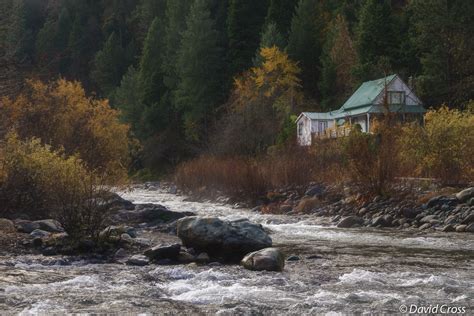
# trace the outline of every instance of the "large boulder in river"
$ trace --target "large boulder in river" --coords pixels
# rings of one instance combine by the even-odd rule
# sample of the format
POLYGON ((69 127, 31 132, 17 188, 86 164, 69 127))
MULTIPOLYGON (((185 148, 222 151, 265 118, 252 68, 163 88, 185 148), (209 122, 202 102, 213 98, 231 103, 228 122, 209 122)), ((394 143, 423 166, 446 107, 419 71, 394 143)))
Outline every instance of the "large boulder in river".
POLYGON ((285 258, 282 252, 277 248, 266 248, 264 249, 247 254, 241 261, 241 265, 245 268, 251 270, 255 270, 259 271, 263 270, 270 271, 282 271, 284 268, 285 258))
POLYGON ((192 248, 200 252, 206 252, 212 257, 221 258, 227 261, 240 261, 244 255, 251 252, 272 246, 272 240, 265 231, 261 225, 252 223, 247 220, 229 221, 224 221, 218 218, 208 217, 193 217, 184 217, 177 221, 177 234, 185 246, 192 248))
POLYGON ((474 197, 474 187, 470 187, 457 193, 456 196, 457 199, 461 202, 467 202, 469 199, 474 197))
POLYGON ((355 216, 350 216, 343 218, 337 225, 338 228, 348 228, 360 225, 362 225, 364 221, 361 217, 355 216))

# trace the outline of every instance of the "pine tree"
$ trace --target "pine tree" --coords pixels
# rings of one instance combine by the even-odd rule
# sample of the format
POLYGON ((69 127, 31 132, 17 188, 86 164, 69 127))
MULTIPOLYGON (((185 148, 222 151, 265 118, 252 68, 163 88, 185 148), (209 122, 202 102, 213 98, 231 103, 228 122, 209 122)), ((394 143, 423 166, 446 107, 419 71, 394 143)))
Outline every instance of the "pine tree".
POLYGON ((144 107, 140 97, 140 91, 139 72, 131 65, 123 77, 120 85, 116 90, 111 101, 114 106, 115 107, 121 110, 122 115, 122 119, 126 122, 131 124, 132 129, 140 139, 143 139, 143 135, 147 132, 142 130, 142 122, 144 107))
POLYGON ((127 68, 127 59, 118 35, 116 33, 112 33, 106 41, 102 50, 97 53, 94 59, 93 69, 91 73, 91 77, 98 86, 104 95, 109 96, 119 84, 121 79, 127 68))
POLYGON ((29 62, 33 59, 36 31, 41 23, 43 16, 37 12, 42 12, 42 2, 23 0, 13 0, 11 10, 8 28, 6 32, 6 39, 5 48, 7 56, 16 60, 21 63, 25 63, 29 62))
POLYGON ((259 47, 254 58, 254 66, 258 66, 262 63, 262 58, 260 53, 262 48, 267 47, 271 47, 275 46, 279 49, 283 51, 285 47, 285 42, 286 42, 284 38, 278 30, 275 22, 267 24, 263 33, 262 34, 259 47))
POLYGON ((230 0, 227 21, 227 27, 228 49, 227 55, 228 65, 228 75, 232 77, 242 72, 250 67, 256 50, 259 45, 260 35, 265 18, 267 7, 267 0, 261 0, 257 1, 251 0, 230 0))
POLYGON ((394 24, 390 5, 388 0, 367 0, 361 9, 359 17, 359 21, 356 32, 357 40, 357 49, 360 61, 360 65, 357 72, 360 80, 365 81, 383 74, 377 68, 378 60, 387 60, 391 65, 396 60, 398 51, 397 46, 397 37, 394 31, 394 24))
POLYGON ((141 99, 143 103, 150 105, 160 100, 165 91, 165 87, 163 81, 163 73, 162 69, 163 61, 163 37, 164 31, 162 22, 157 18, 155 18, 152 23, 148 31, 147 37, 146 37, 140 62, 140 75, 139 73, 141 88, 141 99))
POLYGON ((221 50, 218 46, 218 33, 214 27, 214 21, 211 19, 208 0, 195 0, 187 17, 186 22, 186 30, 183 34, 181 46, 178 52, 178 59, 177 68, 179 76, 179 83, 175 94, 177 107, 182 111, 184 116, 185 132, 188 139, 195 141, 201 140, 206 128, 208 127, 208 120, 211 115, 214 108, 218 103, 222 95, 222 82, 220 74, 222 73, 222 64, 221 50))
POLYGON ((165 129, 170 123, 170 119, 172 110, 168 91, 164 83, 163 58, 164 51, 163 44, 164 25, 157 16, 153 21, 149 29, 144 43, 142 55, 140 61, 139 76, 140 98, 140 102, 144 104, 142 119, 143 126, 141 127, 143 138, 147 138, 152 136, 156 133, 165 129))
POLYGON ((421 75, 416 80, 419 95, 428 106, 436 106, 446 103, 452 106, 459 106, 474 98, 474 58, 472 53, 474 49, 474 42, 471 37, 474 30, 474 1, 455 1, 441 0, 431 1, 421 0, 412 3, 413 14, 412 23, 412 39, 418 51, 422 67, 421 75))
POLYGON ((38 33, 36 40, 36 58, 41 67, 48 71, 53 75, 58 73, 65 74, 69 61, 67 48, 72 25, 72 21, 69 12, 68 8, 63 8, 58 16, 55 16, 54 13, 49 15, 44 25, 38 33))
POLYGON ((167 3, 166 16, 167 24, 165 29, 164 44, 163 70, 165 74, 164 82, 167 88, 171 90, 175 89, 178 81, 178 77, 176 68, 177 60, 177 52, 181 43, 181 36, 186 27, 186 17, 189 10, 189 6, 190 2, 187 0, 168 0, 167 3))
POLYGON ((302 72, 301 76, 303 83, 303 88, 308 95, 315 97, 319 94, 317 86, 319 80, 320 64, 320 58, 322 47, 322 31, 324 22, 321 11, 317 0, 300 0, 291 24, 291 28, 287 50, 290 57, 295 60, 299 61, 302 72))
POLYGON ((268 24, 275 23, 278 31, 284 38, 286 40, 290 30, 292 18, 298 1, 296 0, 270 0, 270 2, 267 13, 265 24, 268 26, 268 24))
POLYGON ((350 96, 356 83, 352 73, 353 68, 357 65, 358 57, 348 29, 348 26, 343 16, 338 15, 330 25, 329 35, 323 48, 321 59, 321 79, 319 85, 321 93, 321 104, 324 109, 334 109, 339 107, 345 99, 350 96))
POLYGON ((155 18, 158 18, 160 24, 161 22, 160 29, 163 29, 166 21, 165 16, 166 9, 168 0, 140 0, 133 13, 131 19, 133 24, 135 24, 134 37, 138 44, 144 42, 146 36, 151 25, 155 18))

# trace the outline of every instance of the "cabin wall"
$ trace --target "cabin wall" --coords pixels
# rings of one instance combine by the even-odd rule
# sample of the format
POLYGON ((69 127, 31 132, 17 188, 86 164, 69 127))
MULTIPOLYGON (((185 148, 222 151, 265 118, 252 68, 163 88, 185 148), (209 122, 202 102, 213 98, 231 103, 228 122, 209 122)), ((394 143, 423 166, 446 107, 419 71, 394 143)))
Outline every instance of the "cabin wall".
POLYGON ((310 146, 311 144, 311 137, 312 125, 311 120, 306 117, 307 116, 303 116, 297 121, 297 125, 298 131, 297 129, 298 137, 297 135, 298 144, 302 146, 310 146))
MULTIPOLYGON (((421 102, 405 83, 397 76, 387 87, 387 91, 404 91, 405 93, 405 101, 406 105, 410 106, 411 105, 417 105, 421 104, 421 102)), ((374 104, 380 105, 383 104, 384 93, 382 92, 375 100, 374 104)))

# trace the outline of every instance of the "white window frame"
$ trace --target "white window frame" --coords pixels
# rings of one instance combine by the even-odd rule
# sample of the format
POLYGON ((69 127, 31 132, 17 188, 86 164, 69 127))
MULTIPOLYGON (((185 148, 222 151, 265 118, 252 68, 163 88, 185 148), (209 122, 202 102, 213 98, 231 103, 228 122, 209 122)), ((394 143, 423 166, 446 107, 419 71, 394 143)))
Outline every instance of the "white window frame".
POLYGON ((405 103, 405 91, 388 91, 388 95, 387 96, 388 100, 388 104, 393 105, 404 105, 405 103), (394 102, 394 96, 398 96, 398 98, 397 103, 394 102), (399 99, 399 103, 398 101, 399 99))

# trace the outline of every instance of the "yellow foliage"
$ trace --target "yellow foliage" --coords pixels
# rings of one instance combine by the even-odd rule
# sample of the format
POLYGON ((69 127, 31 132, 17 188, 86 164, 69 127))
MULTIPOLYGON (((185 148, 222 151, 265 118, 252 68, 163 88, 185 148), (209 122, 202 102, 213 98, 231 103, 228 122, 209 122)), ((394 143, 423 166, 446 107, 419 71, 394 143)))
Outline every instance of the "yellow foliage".
POLYGON ((11 130, 16 132, 21 139, 38 138, 44 143, 51 145, 55 150, 62 149, 66 155, 79 155, 89 168, 105 174, 113 181, 124 177, 129 159, 128 151, 130 143, 128 137, 129 126, 119 121, 119 112, 110 107, 107 100, 100 100, 88 97, 79 82, 69 82, 63 79, 48 84, 34 80, 28 80, 26 91, 13 100, 4 98, 0 104, 0 127, 5 131, 11 130))
POLYGON ((234 103, 237 109, 246 107, 253 101, 264 99, 269 102, 279 110, 285 113, 289 113, 293 104, 301 97, 300 89, 301 87, 301 81, 298 77, 301 71, 297 64, 289 58, 287 54, 281 51, 275 46, 271 47, 265 47, 261 49, 260 54, 263 60, 262 65, 251 69, 241 77, 235 79, 235 89, 234 94, 236 99, 234 103))
POLYGON ((34 218, 51 217, 58 219, 64 226, 70 235, 91 235, 101 227, 106 214, 104 210, 99 211, 95 199, 102 194, 100 177, 86 169, 83 162, 75 155, 67 157, 63 151, 55 151, 48 145, 43 145, 40 140, 35 138, 25 141, 21 141, 16 134, 7 134, 4 145, 1 150, 0 161, 0 172, 3 176, 0 180, 0 215, 12 216, 13 212, 17 214, 28 214, 34 218))
POLYGON ((405 163, 409 164, 415 162, 417 166, 416 170, 418 175, 424 175, 439 178, 444 184, 454 184, 460 182, 474 180, 474 114, 471 110, 461 111, 454 109, 450 109, 446 106, 442 106, 441 109, 428 111, 425 116, 425 126, 421 127, 417 125, 413 125, 405 127, 401 142, 403 148, 401 155, 405 163))

